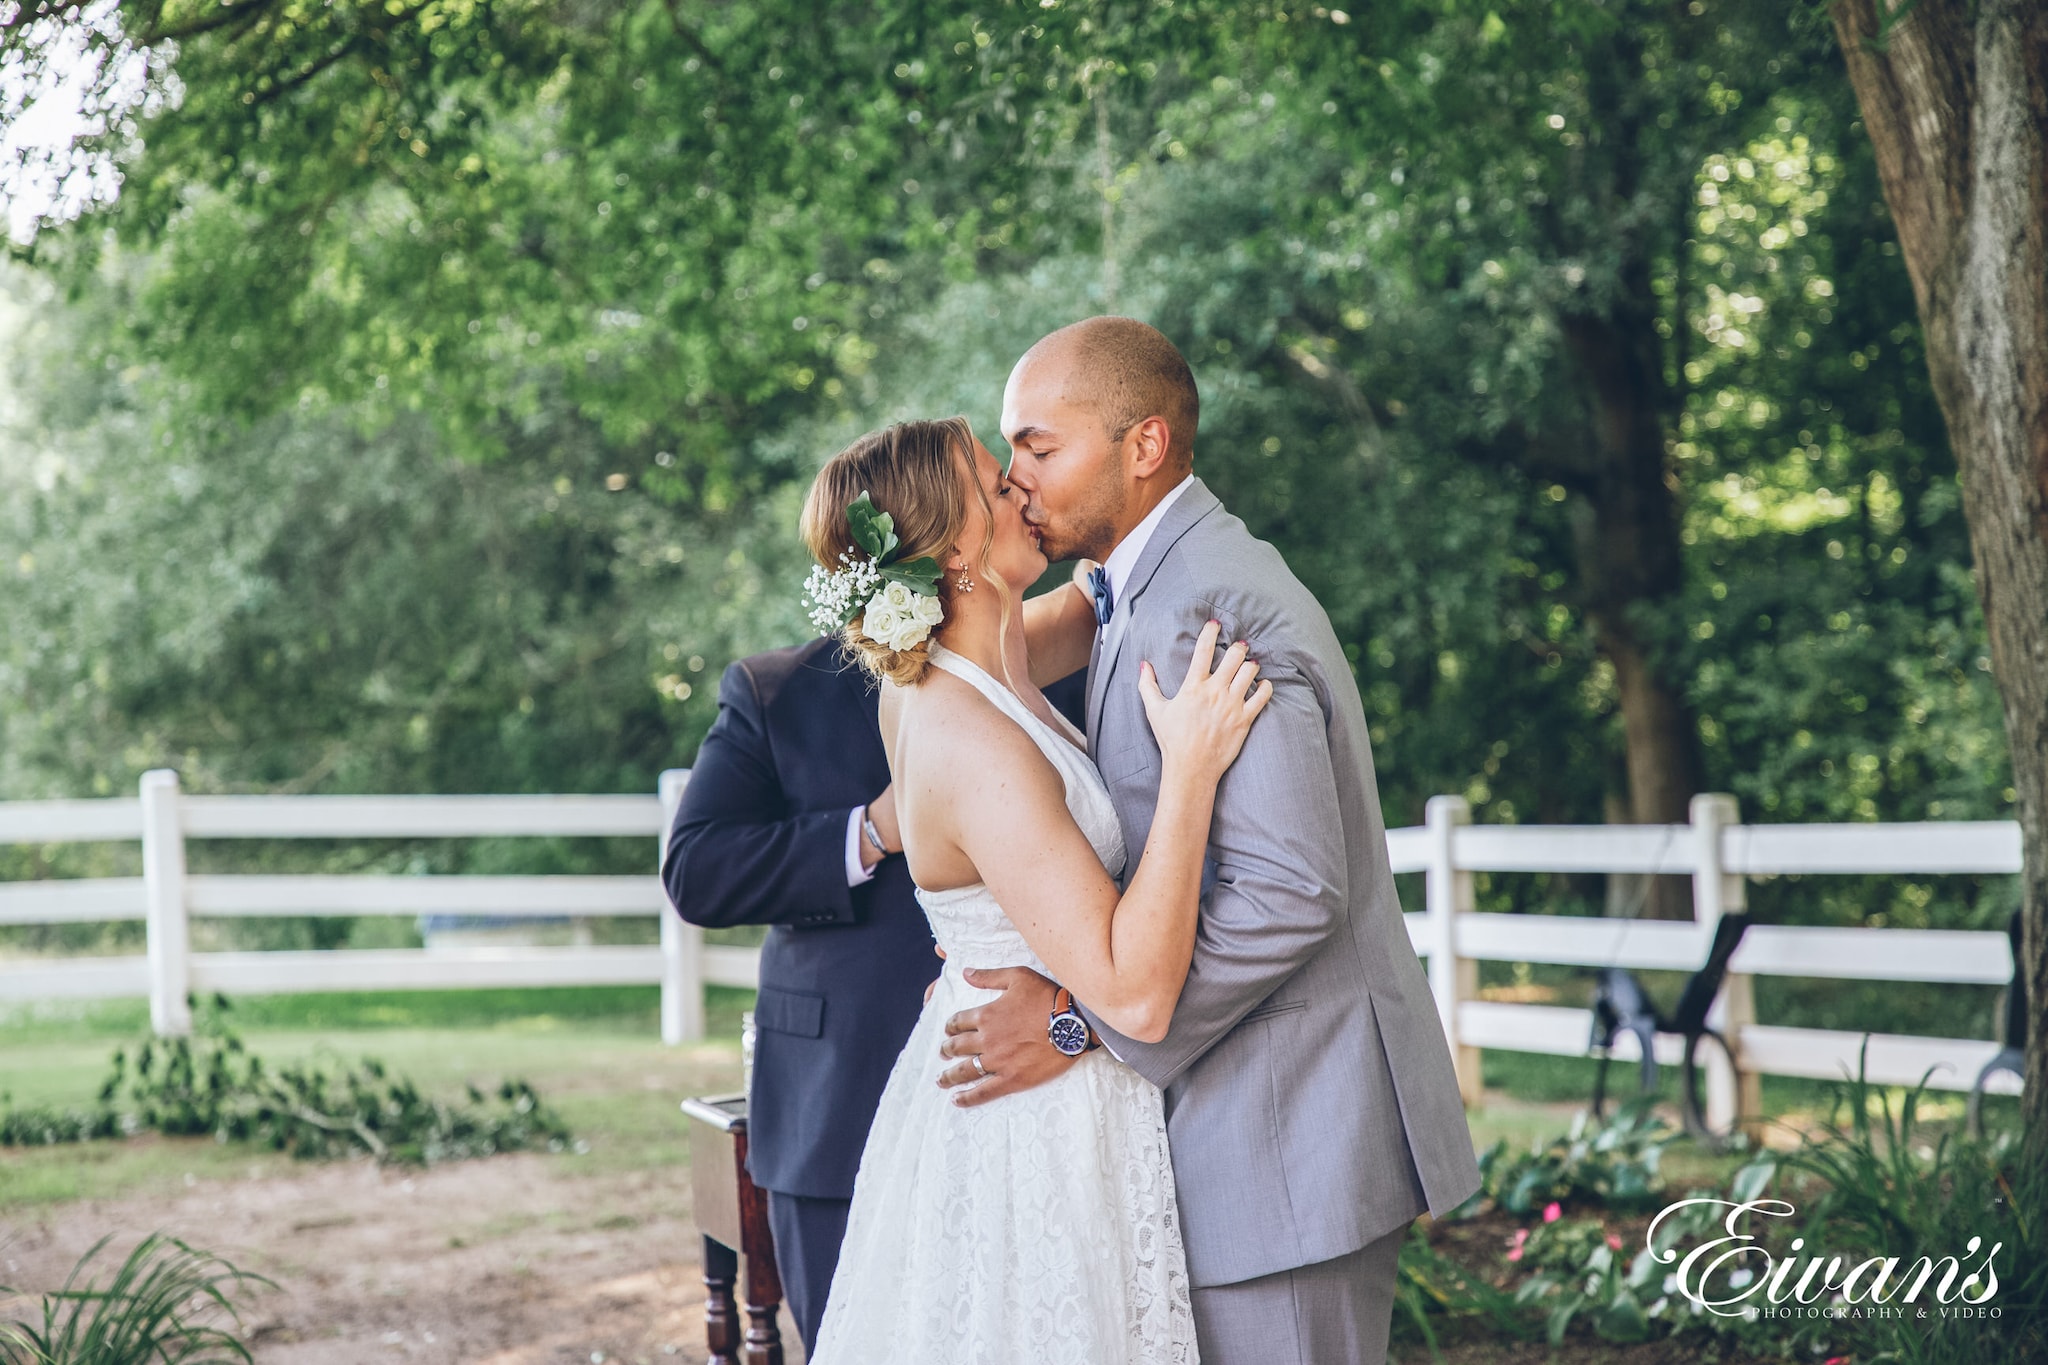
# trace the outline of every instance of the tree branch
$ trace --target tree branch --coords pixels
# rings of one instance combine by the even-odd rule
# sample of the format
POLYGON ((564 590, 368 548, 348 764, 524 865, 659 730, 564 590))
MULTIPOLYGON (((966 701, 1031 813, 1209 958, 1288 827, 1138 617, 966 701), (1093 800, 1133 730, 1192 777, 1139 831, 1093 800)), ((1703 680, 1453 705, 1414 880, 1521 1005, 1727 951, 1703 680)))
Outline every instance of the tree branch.
POLYGON ((135 42, 138 47, 151 47, 166 42, 183 42, 231 25, 248 25, 276 6, 279 0, 240 0, 240 3, 225 3, 216 11, 203 18, 183 23, 173 28, 161 27, 163 5, 152 5, 152 15, 147 25, 141 28, 135 42))

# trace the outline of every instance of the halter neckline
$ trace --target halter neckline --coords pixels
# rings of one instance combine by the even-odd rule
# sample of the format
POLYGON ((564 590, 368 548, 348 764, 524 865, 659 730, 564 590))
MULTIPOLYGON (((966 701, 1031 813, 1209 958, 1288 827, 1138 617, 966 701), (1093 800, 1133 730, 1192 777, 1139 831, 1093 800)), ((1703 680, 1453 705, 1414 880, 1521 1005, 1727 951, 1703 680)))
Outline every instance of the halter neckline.
POLYGON ((968 682, 1013 719, 1023 719, 1043 730, 1050 731, 1064 747, 1085 754, 1085 737, 1061 715, 1059 723, 1080 740, 1079 744, 1039 716, 1012 690, 971 659, 933 640, 927 656, 931 663, 968 682))

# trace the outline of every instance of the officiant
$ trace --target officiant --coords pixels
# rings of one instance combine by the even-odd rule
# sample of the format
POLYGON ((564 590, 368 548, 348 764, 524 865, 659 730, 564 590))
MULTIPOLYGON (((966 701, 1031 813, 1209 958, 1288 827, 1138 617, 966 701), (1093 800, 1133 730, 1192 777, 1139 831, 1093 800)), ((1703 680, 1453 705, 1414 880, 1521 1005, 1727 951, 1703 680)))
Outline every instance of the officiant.
MULTIPOLYGON (((883 1087, 941 965, 903 857, 878 720, 876 686, 832 637, 739 660, 722 676, 718 716, 701 745, 670 834, 664 877, 670 901, 687 922, 708 928, 766 924, 755 1013, 757 1033, 748 1119, 750 1178, 768 1194, 769 1220, 785 1295, 807 1353, 813 1345, 845 1231, 855 1175, 883 1087)), ((1047 690, 1047 698, 1079 724, 1086 678, 1078 674, 1047 690)))

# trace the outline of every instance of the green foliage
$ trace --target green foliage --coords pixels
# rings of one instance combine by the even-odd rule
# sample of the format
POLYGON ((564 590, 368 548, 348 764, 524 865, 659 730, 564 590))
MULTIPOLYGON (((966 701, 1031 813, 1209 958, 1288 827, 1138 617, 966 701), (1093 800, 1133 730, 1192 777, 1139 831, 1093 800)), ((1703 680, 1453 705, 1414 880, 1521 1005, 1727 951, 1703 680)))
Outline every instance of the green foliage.
POLYGON ((1395 1303, 1435 1355, 1438 1341, 1433 1319, 1481 1321, 1497 1336, 1530 1337, 1534 1335, 1520 1304, 1480 1274, 1434 1248, 1418 1222, 1402 1245, 1397 1271, 1395 1303))
POLYGON ((523 1081, 506 1079, 490 1097, 471 1085, 466 1103, 452 1105, 427 1097, 409 1080, 391 1075, 373 1058, 333 1068, 311 1063, 267 1067, 225 1024, 226 998, 215 996, 210 1008, 196 1011, 192 1036, 139 1042, 132 1063, 126 1050, 116 1050, 92 1111, 62 1112, 42 1107, 0 1110, 0 1144, 44 1145, 152 1131, 169 1136, 210 1136, 219 1142, 247 1142, 305 1159, 328 1159, 365 1154, 389 1164, 426 1164, 528 1149, 566 1150, 574 1140, 565 1122, 523 1081))
POLYGON ((1963 1257, 1974 1244, 2003 1246, 1992 1265, 1999 1274, 1998 1317, 1970 1321, 1967 1333, 1935 1317, 1880 1319, 1864 1325, 1880 1338, 1874 1357, 1919 1365, 1948 1365, 2042 1359, 2048 1352, 2048 1235, 2031 1212, 2042 1207, 2048 1172, 2029 1160, 2017 1133, 1974 1139, 1964 1131, 1930 1125, 1923 1116, 1926 1079, 1895 1101, 1888 1089, 1867 1082, 1861 1055, 1857 1076, 1835 1086, 1833 1111, 1788 1152, 1760 1157, 1748 1173, 1756 1191, 1773 1182, 1801 1208, 1800 1236, 1850 1263, 1868 1256, 1896 1257, 1908 1268, 1919 1258, 1963 1257))
POLYGON ((1645 1207, 1665 1192, 1659 1169, 1664 1151, 1680 1134, 1653 1112, 1649 1101, 1638 1100, 1622 1105, 1604 1125, 1581 1110, 1568 1133, 1537 1150, 1511 1153, 1501 1141, 1480 1156, 1482 1188, 1462 1210, 1464 1217, 1476 1212, 1487 1200, 1520 1217, 1547 1205, 1564 1203, 1634 1209, 1645 1207))
POLYGON ((864 490, 847 508, 846 513, 852 537, 856 544, 879 564, 886 562, 900 542, 893 529, 893 518, 890 514, 876 509, 868 492, 864 490))
POLYGON ((936 561, 927 555, 914 560, 898 562, 895 557, 900 541, 894 530, 893 515, 876 509, 868 492, 864 490, 845 510, 854 542, 873 558, 885 581, 901 582, 916 592, 929 596, 936 595, 940 567, 936 561))
MULTIPOLYGON (((1437 1250, 1419 1229, 1403 1256, 1400 1300, 1426 1341, 1436 1344, 1428 1318, 1482 1323, 1496 1335, 1546 1339, 1556 1348, 1576 1323, 1603 1340, 1626 1344, 1691 1330, 1699 1314, 1661 1286, 1665 1272, 1648 1245, 1629 1253, 1620 1226, 1639 1218, 1667 1194, 1659 1170, 1662 1152, 1679 1135, 1640 1104, 1630 1104, 1603 1126, 1580 1114, 1569 1132, 1535 1151, 1512 1155, 1499 1143, 1481 1156, 1482 1189, 1453 1216, 1452 1228, 1484 1215, 1510 1214, 1519 1222, 1499 1262, 1477 1265, 1437 1250)), ((1709 1219, 1691 1216, 1667 1220, 1657 1233, 1659 1249, 1697 1232, 1709 1219)))
MULTIPOLYGON (((1666 442, 1677 586, 1628 619, 1694 714, 1705 779, 1759 820, 2002 818, 2009 782, 1952 469, 1871 159, 1825 25, 1805 7, 1718 0, 1697 16, 1662 4, 1383 5, 1353 15, 1273 5, 1075 3, 980 8, 697 3, 338 5, 281 29, 279 0, 253 0, 217 29, 183 6, 125 5, 102 46, 166 36, 146 101, 93 142, 127 177, 119 203, 75 228, 46 228, 12 290, 14 406, 0 420, 0 790, 11 796, 125 793, 143 767, 176 765, 193 791, 645 790, 703 734, 727 660, 804 638, 795 509, 825 454, 888 417, 974 413, 985 437, 1007 367, 1044 330, 1098 310, 1143 315, 1181 343, 1204 391, 1199 470, 1323 601, 1359 676, 1391 824, 1415 822, 1428 795, 1463 792, 1486 821, 1601 822, 1625 783, 1619 683, 1596 619, 1599 480, 1579 460, 1604 430, 1587 329, 1629 323, 1633 390, 1666 442)), ((2001 923, 2005 882, 1781 879, 1754 893, 1767 919, 1950 926, 2001 923)), ((1482 878, 1486 909, 1539 910, 1598 901, 1595 879, 1482 878)), ((9 58, 45 54, 24 29, 0 39, 9 58)))
MULTIPOLYGON (((1554 1349, 1574 1334, 1619 1344, 1683 1337, 1695 1351, 1763 1359, 1850 1358, 1932 1365, 1972 1365, 2040 1357, 2048 1284, 2039 1229, 2027 1221, 2027 1200, 2048 1173, 2027 1168, 2010 1136, 1987 1142, 1928 1128, 1918 1087, 1898 1102, 1860 1077, 1836 1087, 1834 1116, 1802 1133, 1796 1148, 1760 1151, 1711 1190, 1687 1190, 1684 1204, 1649 1220, 1650 1208, 1673 1203, 1655 1170, 1671 1131, 1633 1116, 1615 1125, 1612 1151, 1633 1151, 1634 1173, 1622 1177, 1599 1152, 1602 1133, 1576 1129, 1529 1158, 1510 1162, 1498 1146, 1483 1159, 1483 1194, 1441 1227, 1417 1231, 1402 1256, 1400 1300, 1411 1324, 1434 1348, 1443 1329, 1455 1325, 1499 1336, 1546 1338, 1554 1349), (1819 1256, 1832 1283, 1866 1257, 1896 1257, 1909 1276, 1916 1258, 1956 1256, 1973 1267, 1995 1242, 1999 1316, 1957 1321, 1936 1315, 1839 1319, 1708 1312, 1678 1292, 1677 1265, 1687 1251, 1722 1235, 1728 1207, 1767 1196, 1781 1201, 1787 1217, 1754 1217, 1743 1226, 1771 1263, 1737 1260, 1716 1275, 1714 1297, 1739 1295, 1748 1309, 1766 1303, 1772 1265, 1819 1256), (1493 1257, 1474 1254, 1510 1211, 1518 1223, 1493 1257)), ((1803 1301, 1827 1305, 1833 1295, 1815 1289, 1803 1301)), ((1795 1290, 1788 1281, 1771 1301, 1784 1304, 1795 1290)), ((1896 1303, 1904 1278, 1894 1278, 1888 1301, 1896 1303)))
POLYGON ((44 1105, 20 1106, 12 1104, 4 1093, 0 1093, 0 1147, 48 1146, 128 1135, 116 1113, 106 1107, 90 1110, 62 1109, 44 1105))
POLYGON ((252 1358, 246 1347, 218 1322, 224 1316, 238 1327, 240 1320, 233 1296, 249 1288, 275 1288, 274 1282, 155 1232, 138 1243, 105 1286, 81 1278, 112 1237, 101 1238, 75 1266, 61 1289, 43 1296, 41 1325, 23 1321, 0 1323, 0 1365, 211 1365, 248 1364, 252 1358))
MULTIPOLYGON (((1594 1219, 1560 1219, 1542 1223, 1510 1252, 1534 1271, 1516 1289, 1513 1302, 1543 1315, 1545 1336, 1553 1347, 1560 1343, 1574 1320, 1588 1320, 1596 1335, 1611 1342, 1637 1342, 1652 1336, 1652 1319, 1640 1295, 1655 1282, 1657 1267, 1645 1251, 1629 1262, 1619 1237, 1594 1219)), ((1653 1305, 1660 1314, 1670 1306, 1667 1302, 1653 1305)))

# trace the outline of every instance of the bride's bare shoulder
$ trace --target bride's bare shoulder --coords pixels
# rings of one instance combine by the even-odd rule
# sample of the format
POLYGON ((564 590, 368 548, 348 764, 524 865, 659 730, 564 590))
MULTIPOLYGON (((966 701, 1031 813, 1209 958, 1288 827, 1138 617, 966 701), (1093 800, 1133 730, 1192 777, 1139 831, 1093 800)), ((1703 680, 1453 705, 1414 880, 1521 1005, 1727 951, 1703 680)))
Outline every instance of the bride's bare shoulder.
POLYGON ((913 688, 899 688, 894 715, 898 721, 896 731, 908 748, 914 746, 931 764, 930 772, 942 782, 949 778, 971 786, 995 772, 1017 770, 1053 772, 1050 762, 1022 728, 970 683, 935 667, 913 688))

